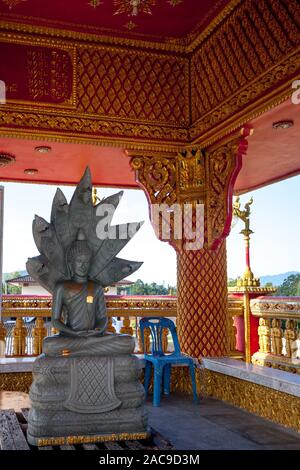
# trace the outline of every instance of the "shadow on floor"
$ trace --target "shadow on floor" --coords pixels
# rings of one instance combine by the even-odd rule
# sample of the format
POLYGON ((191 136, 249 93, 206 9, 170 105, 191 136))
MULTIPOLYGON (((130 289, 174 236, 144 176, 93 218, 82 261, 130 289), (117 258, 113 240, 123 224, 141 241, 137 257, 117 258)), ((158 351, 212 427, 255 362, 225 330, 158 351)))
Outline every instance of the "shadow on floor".
POLYGON ((147 403, 150 425, 158 431, 173 444, 176 450, 244 450, 285 449, 300 450, 300 434, 228 404, 211 398, 201 399, 199 405, 195 405, 190 397, 175 394, 168 397, 162 397, 161 407, 152 407, 150 396, 147 403))

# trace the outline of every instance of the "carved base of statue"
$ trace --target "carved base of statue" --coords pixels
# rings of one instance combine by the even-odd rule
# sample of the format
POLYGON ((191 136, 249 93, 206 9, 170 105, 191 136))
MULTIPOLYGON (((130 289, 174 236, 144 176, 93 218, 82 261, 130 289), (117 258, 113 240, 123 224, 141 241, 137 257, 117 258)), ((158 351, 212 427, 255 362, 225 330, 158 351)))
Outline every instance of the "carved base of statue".
MULTIPOLYGON (((30 390, 30 397, 32 405, 29 413, 27 437, 30 444, 40 446, 67 443, 100 442, 105 440, 140 439, 148 437, 147 416, 145 405, 144 389, 139 381, 140 367, 138 359, 132 355, 132 338, 125 335, 109 335, 111 346, 114 350, 114 354, 109 351, 105 355, 106 341, 103 342, 104 352, 96 355, 92 352, 88 355, 51 357, 44 354, 38 357, 34 364, 33 371, 33 383, 30 390), (115 349, 117 343, 127 344, 127 352, 116 354, 115 349)), ((103 338, 98 338, 100 344, 103 338)))

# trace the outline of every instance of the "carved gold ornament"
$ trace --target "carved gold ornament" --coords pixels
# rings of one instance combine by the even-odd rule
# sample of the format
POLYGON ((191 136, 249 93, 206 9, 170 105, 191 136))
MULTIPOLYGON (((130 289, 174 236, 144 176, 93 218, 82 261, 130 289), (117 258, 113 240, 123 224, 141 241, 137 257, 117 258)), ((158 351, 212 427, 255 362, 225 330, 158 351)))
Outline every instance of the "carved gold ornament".
MULTIPOLYGON (((152 15, 152 7, 156 6, 158 0, 114 0, 115 11, 114 15, 124 14, 137 17, 140 13, 145 14, 152 15)), ((184 0, 167 0, 167 4, 168 2, 173 7, 181 3, 184 0)))

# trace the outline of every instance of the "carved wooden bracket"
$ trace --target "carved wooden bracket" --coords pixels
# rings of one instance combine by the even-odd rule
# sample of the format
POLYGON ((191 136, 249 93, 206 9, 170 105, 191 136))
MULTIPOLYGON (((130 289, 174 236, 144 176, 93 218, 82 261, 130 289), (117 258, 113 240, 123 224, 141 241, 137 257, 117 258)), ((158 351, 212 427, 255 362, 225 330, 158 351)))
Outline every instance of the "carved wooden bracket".
MULTIPOLYGON (((250 133, 250 128, 243 128, 239 135, 235 135, 228 139, 205 149, 187 149, 177 154, 148 154, 135 153, 131 151, 126 153, 131 157, 130 163, 135 173, 137 183, 142 187, 146 194, 149 203, 150 217, 153 224, 153 204, 166 204, 172 213, 172 205, 176 203, 181 205, 190 204, 195 208, 195 204, 204 204, 204 223, 205 233, 204 242, 205 248, 215 250, 229 234, 232 215, 232 200, 234 184, 242 165, 242 157, 246 152, 248 144, 246 138, 250 133)), ((176 249, 182 248, 182 240, 177 240, 174 236, 174 221, 171 216, 171 244, 176 249)), ((155 226, 156 233, 161 240, 161 218, 159 227, 155 226)))

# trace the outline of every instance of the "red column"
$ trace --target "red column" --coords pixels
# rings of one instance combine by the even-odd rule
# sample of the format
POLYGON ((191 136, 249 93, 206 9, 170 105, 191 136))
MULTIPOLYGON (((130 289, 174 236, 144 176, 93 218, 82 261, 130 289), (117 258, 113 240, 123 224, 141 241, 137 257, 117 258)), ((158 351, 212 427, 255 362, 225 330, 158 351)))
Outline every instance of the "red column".
POLYGON ((194 357, 209 356, 222 356, 228 354, 227 319, 227 282, 226 259, 226 248, 224 241, 216 251, 204 249, 193 251, 178 251, 177 255, 178 301, 177 328, 182 351, 194 357))

